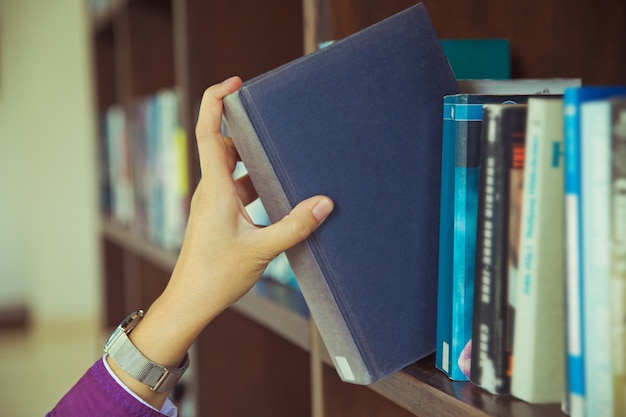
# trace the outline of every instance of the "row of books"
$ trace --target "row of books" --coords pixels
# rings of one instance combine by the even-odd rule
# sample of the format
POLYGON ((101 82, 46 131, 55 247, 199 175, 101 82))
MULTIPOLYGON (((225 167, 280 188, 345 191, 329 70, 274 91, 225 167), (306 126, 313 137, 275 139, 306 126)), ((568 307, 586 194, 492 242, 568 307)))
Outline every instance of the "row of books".
POLYGON ((461 94, 445 97, 442 166, 436 366, 454 380, 468 380, 495 394, 510 394, 532 403, 563 403, 563 409, 573 416, 625 416, 626 303, 626 192, 626 98, 626 87, 606 87, 570 86, 561 91, 549 88, 550 80, 546 80, 548 95, 518 94, 461 94))
POLYGON ((147 97, 135 100, 128 109, 115 105, 107 109, 103 118, 102 126, 101 179, 102 212, 116 222, 157 245, 169 250, 179 249, 182 243, 188 214, 189 186, 187 141, 185 132, 180 123, 178 94, 175 90, 167 89, 147 97))

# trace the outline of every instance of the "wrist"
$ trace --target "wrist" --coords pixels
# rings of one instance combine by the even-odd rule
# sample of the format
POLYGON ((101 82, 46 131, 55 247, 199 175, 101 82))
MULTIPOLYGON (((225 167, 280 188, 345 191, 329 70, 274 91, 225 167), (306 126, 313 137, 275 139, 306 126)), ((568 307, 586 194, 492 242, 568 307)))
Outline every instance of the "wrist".
POLYGON ((154 316, 149 320, 144 321, 147 316, 140 310, 126 317, 114 331, 104 347, 106 361, 115 375, 133 392, 154 407, 160 406, 167 395, 183 374, 189 365, 185 341, 177 340, 175 335, 170 340, 160 338, 160 332, 154 322, 154 316), (178 353, 183 349, 182 355, 178 353))

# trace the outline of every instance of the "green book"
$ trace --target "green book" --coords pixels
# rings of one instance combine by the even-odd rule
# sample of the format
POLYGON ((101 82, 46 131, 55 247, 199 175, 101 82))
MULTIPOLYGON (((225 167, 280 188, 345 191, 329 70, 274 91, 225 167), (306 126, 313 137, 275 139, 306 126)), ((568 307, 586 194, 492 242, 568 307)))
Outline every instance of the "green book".
POLYGON ((507 39, 441 39, 441 44, 457 79, 511 79, 511 64, 509 42, 507 39))

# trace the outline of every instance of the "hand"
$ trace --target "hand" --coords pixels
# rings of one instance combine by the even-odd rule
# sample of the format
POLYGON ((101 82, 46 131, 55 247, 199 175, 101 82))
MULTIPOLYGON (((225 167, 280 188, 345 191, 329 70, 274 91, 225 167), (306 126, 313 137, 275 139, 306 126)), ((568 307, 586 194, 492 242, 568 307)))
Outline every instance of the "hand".
POLYGON ((255 284, 269 262, 282 252, 307 238, 321 223, 332 210, 332 202, 328 197, 317 196, 300 203, 292 212, 280 221, 268 227, 259 227, 252 222, 244 206, 256 199, 256 193, 247 175, 235 182, 232 176, 238 156, 232 140, 221 135, 222 98, 240 87, 242 82, 237 76, 206 90, 202 101, 196 132, 202 177, 193 197, 189 222, 181 254, 170 284, 171 289, 184 298, 186 302, 205 310, 206 319, 210 320, 217 313, 206 309, 207 300, 215 300, 215 305, 223 309, 235 302, 255 284))
MULTIPOLYGON (((252 222, 244 207, 257 197, 248 176, 235 181, 232 176, 238 156, 232 141, 221 134, 222 98, 241 87, 241 78, 233 77, 206 90, 201 103, 196 133, 202 177, 192 198, 190 214, 183 246, 168 286, 147 312, 145 317, 131 333, 130 338, 140 351, 151 360, 166 366, 178 366, 184 355, 201 331, 213 318, 248 292, 258 280, 268 263, 279 254, 302 241, 315 231, 333 209, 333 202, 328 197, 316 196, 303 201, 280 221, 267 227, 259 227, 252 222)), ((109 361, 114 371, 133 391, 159 409, 166 396, 149 391, 147 387, 131 378, 109 361)))

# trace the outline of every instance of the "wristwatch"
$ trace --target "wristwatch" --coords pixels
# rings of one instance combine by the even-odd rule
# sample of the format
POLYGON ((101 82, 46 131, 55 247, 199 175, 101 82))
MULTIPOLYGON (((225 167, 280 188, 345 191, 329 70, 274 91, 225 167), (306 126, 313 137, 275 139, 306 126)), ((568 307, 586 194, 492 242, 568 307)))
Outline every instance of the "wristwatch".
POLYGON ((187 353, 180 368, 169 368, 152 362, 141 353, 128 338, 128 334, 132 331, 144 316, 144 310, 138 310, 125 318, 113 332, 106 343, 103 350, 107 354, 127 373, 139 381, 149 386, 150 390, 157 392, 167 392, 172 389, 176 382, 178 381, 189 366, 189 358, 187 353))

